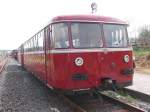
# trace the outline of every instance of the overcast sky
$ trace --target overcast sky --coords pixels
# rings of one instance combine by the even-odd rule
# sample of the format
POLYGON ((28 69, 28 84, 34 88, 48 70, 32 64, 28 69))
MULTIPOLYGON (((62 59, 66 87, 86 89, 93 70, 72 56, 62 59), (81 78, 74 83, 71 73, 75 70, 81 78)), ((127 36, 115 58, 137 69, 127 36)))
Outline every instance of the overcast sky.
POLYGON ((95 1, 98 5, 98 11, 97 13, 98 15, 115 17, 129 22, 130 25, 129 30, 129 34, 133 36, 135 34, 134 31, 139 28, 138 27, 146 24, 150 24, 150 17, 149 13, 150 9, 150 4, 149 0, 0 0, 0 49, 14 49, 19 47, 21 43, 22 43, 33 35, 50 21, 53 16, 71 14, 90 14, 91 12, 90 4, 95 1))

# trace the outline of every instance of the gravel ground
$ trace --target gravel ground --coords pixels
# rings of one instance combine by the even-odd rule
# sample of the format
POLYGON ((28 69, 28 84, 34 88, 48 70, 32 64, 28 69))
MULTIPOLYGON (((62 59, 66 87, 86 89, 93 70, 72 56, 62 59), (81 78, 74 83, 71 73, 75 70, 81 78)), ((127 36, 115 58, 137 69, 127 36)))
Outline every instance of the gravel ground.
POLYGON ((125 112, 121 110, 125 110, 124 108, 119 105, 115 103, 114 104, 111 102, 107 100, 102 99, 104 98, 99 97, 99 99, 98 99, 94 97, 89 94, 84 94, 82 95, 77 95, 73 97, 72 96, 68 96, 69 98, 70 99, 77 104, 81 106, 81 107, 89 112, 119 112, 120 109, 120 112, 125 112))
POLYGON ((34 77, 29 73, 21 68, 21 67, 15 60, 9 59, 5 69, 1 75, 0 73, 0 112, 73 112, 73 111, 69 105, 57 96, 54 92, 49 89, 43 84, 34 77))

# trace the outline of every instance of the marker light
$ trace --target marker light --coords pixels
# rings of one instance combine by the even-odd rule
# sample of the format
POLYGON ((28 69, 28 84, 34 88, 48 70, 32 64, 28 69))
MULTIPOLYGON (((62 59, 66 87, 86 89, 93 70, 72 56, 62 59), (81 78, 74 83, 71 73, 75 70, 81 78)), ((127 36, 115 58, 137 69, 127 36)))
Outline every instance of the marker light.
POLYGON ((131 57, 133 58, 133 61, 135 61, 135 56, 131 57))
POLYGON ((124 58, 124 60, 127 64, 129 61, 129 55, 125 55, 124 58))
POLYGON ((84 61, 83 60, 81 57, 79 57, 75 59, 75 64, 78 66, 82 66, 84 61))

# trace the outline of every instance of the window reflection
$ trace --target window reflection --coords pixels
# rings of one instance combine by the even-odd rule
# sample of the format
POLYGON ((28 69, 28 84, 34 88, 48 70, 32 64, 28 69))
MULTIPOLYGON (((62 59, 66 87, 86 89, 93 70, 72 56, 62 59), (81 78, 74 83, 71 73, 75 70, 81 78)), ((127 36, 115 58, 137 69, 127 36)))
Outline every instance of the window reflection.
POLYGON ((69 47, 69 43, 68 32, 68 27, 66 23, 56 23, 58 24, 54 24, 52 27, 52 35, 54 43, 54 47, 57 48, 65 48, 69 47))
POLYGON ((125 25, 119 25, 105 24, 103 28, 104 28, 104 32, 105 40, 107 47, 126 47, 128 44, 128 40, 127 36, 126 27, 125 25))
POLYGON ((73 23, 71 24, 72 40, 73 46, 76 48, 92 48, 101 47, 102 45, 101 32, 101 28, 99 24, 95 23, 73 23))

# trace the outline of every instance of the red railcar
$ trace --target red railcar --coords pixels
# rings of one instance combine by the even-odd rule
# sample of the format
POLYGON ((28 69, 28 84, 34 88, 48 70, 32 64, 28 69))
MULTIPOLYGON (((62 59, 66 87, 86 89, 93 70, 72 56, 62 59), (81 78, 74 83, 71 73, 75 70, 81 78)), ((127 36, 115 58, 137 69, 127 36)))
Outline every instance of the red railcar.
POLYGON ((117 87, 123 87, 131 85, 133 76, 134 69, 133 67, 132 48, 130 45, 127 32, 127 28, 128 24, 125 22, 115 18, 98 16, 90 15, 71 15, 67 16, 59 16, 52 19, 51 23, 44 28, 23 44, 21 46, 19 49, 19 62, 29 71, 33 73, 49 87, 51 88, 68 91, 74 91, 89 90, 97 88, 102 88, 106 87, 107 83, 111 83, 117 87))

